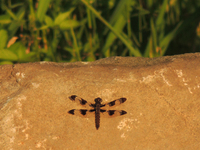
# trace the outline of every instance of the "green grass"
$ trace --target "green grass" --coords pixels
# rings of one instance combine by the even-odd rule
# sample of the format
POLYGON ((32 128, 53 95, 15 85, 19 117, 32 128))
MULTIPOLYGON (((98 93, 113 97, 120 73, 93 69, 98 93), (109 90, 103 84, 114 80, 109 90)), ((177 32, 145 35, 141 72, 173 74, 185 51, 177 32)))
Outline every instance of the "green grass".
POLYGON ((155 57, 185 53, 186 52, 199 52, 200 48, 200 28, 199 23, 200 17, 200 2, 188 0, 134 0, 57 0, 7 0, 0 0, 0 64, 9 64, 40 61, 71 62, 78 61, 93 61, 102 58, 116 56, 155 57))

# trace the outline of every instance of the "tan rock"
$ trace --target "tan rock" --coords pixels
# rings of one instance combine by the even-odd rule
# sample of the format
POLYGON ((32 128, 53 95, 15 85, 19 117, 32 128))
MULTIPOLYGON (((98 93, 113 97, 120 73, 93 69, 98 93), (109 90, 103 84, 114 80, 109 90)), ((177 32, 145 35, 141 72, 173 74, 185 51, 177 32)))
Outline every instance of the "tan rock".
POLYGON ((4 65, 0 66, 0 149, 5 150, 33 150, 37 149, 56 150, 70 150, 107 149, 112 150, 121 149, 130 150, 135 149, 139 150, 150 149, 156 150, 167 149, 187 149, 194 150, 200 148, 200 61, 200 53, 189 54, 156 58, 152 59, 147 58, 123 57, 115 57, 103 59, 94 62, 60 63, 45 62, 10 65, 4 65), (89 102, 94 103, 94 98, 101 97, 105 103, 123 97, 127 98, 126 102, 111 109, 114 110, 124 110, 128 113, 122 116, 110 118, 100 117, 100 128, 96 130, 94 116, 88 118, 84 118, 66 113, 72 109, 83 109, 82 106, 72 102, 68 97, 72 95, 76 95, 83 98, 89 102))

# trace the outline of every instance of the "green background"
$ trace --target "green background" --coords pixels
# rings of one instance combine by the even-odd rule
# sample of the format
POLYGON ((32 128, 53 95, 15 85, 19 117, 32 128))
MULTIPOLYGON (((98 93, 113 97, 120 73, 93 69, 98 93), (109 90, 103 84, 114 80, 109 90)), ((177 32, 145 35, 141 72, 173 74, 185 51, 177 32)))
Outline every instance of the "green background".
POLYGON ((147 57, 153 58, 167 55, 200 52, 200 0, 0 0, 0 64, 9 64, 29 62, 42 61, 67 62, 84 61, 93 61, 102 58, 114 56, 124 56, 147 57))

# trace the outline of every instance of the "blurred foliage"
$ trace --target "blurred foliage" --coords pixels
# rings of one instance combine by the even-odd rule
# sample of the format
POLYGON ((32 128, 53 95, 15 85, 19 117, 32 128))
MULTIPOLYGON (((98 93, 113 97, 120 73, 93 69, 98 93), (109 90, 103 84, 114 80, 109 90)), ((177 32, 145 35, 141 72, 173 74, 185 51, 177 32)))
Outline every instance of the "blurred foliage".
POLYGON ((0 64, 9 64, 26 62, 43 61, 68 62, 81 61, 92 61, 105 57, 116 56, 157 57, 165 55, 171 55, 189 52, 200 52, 200 0, 111 0, 24 0, 0 0, 0 64))

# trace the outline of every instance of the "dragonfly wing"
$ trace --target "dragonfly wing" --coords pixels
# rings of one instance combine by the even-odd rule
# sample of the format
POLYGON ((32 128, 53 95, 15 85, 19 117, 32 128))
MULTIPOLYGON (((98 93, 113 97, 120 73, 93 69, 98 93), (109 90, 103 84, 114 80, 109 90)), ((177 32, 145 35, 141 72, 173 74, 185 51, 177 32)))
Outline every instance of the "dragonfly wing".
POLYGON ((101 112, 101 116, 104 117, 108 118, 113 117, 115 117, 127 114, 127 112, 123 110, 105 110, 101 109, 100 112, 101 112))
POLYGON ((73 95, 69 97, 69 99, 83 106, 84 107, 90 108, 94 106, 93 105, 80 97, 76 96, 77 95, 73 95))
POLYGON ((103 109, 109 109, 111 107, 117 106, 125 102, 126 100, 126 98, 120 98, 115 100, 101 105, 100 107, 103 107, 103 109))
POLYGON ((84 109, 73 109, 67 112, 70 113, 68 114, 75 115, 81 117, 83 117, 88 118, 93 116, 94 118, 95 114, 95 110, 94 109, 90 110, 84 109))

